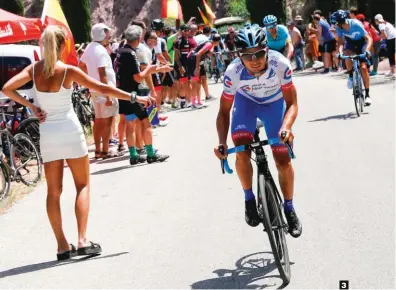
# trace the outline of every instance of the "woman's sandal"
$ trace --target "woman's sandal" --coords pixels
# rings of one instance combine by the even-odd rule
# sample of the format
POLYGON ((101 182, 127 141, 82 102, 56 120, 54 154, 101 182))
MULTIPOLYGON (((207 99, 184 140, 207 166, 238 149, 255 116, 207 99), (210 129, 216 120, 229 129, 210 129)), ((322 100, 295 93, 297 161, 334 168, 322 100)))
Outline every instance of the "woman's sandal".
POLYGON ((80 248, 77 249, 77 254, 80 255, 97 255, 101 253, 102 251, 101 246, 98 244, 91 241, 90 242, 91 246, 88 246, 80 248))
POLYGON ((98 151, 95 151, 95 157, 93 158, 98 159, 102 158, 102 153, 98 151))
POLYGON ((60 261, 66 260, 71 258, 77 256, 78 251, 74 245, 72 244, 70 244, 71 248, 72 249, 65 252, 58 254, 57 255, 57 260, 60 261))

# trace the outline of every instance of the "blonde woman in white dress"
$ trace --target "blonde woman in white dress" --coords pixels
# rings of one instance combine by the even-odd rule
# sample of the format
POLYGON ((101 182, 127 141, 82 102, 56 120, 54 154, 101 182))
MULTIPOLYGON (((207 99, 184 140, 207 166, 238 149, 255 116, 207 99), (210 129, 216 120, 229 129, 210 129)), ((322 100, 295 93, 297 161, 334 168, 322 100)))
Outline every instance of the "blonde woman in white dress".
MULTIPOLYGON (((155 100, 148 98, 132 96, 128 93, 97 81, 85 74, 78 68, 65 64, 60 60, 65 47, 65 31, 59 26, 48 26, 44 32, 40 40, 44 48, 43 59, 25 68, 22 72, 15 76, 5 84, 2 90, 9 98, 32 109, 40 120, 40 146, 43 159, 48 191, 46 204, 48 217, 58 244, 57 255, 57 260, 65 260, 77 255, 88 255, 99 254, 102 250, 99 244, 91 242, 87 239, 86 233, 90 203, 90 181, 88 152, 84 133, 72 106, 71 98, 73 81, 77 83, 99 92, 119 99, 137 102, 150 106, 155 100), (70 169, 74 180, 77 193, 75 205, 75 212, 77 220, 78 234, 78 243, 76 247, 68 242, 63 231, 60 202, 64 165, 65 159, 70 169), (36 98, 34 105, 25 100, 16 90, 33 79, 36 98)), ((151 66, 147 70, 154 70, 156 66, 151 66)))

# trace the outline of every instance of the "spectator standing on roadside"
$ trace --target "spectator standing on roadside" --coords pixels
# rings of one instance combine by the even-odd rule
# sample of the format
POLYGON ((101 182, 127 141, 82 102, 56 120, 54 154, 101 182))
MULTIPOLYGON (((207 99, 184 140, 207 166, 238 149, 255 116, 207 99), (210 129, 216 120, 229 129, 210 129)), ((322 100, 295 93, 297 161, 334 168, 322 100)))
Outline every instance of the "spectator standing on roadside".
MULTIPOLYGON (((116 79, 111 58, 105 47, 109 46, 110 38, 110 33, 111 29, 103 23, 98 23, 93 26, 91 30, 92 38, 93 41, 87 46, 83 55, 82 55, 79 67, 91 77, 105 84, 116 86, 116 79)), ((93 98, 95 117, 93 132, 95 144, 95 159, 102 158, 104 159, 119 156, 113 152, 109 151, 109 144, 111 132, 112 119, 118 114, 118 102, 116 99, 109 96, 105 96, 91 89, 91 94, 93 98)))
POLYGON ((379 36, 379 32, 376 30, 374 26, 369 23, 366 19, 365 15, 361 14, 357 14, 356 18, 361 21, 365 29, 373 39, 373 45, 371 53, 372 59, 373 68, 368 75, 372 76, 377 75, 379 60, 379 54, 381 46, 381 37, 379 36))
POLYGON ((395 76, 395 49, 396 31, 395 27, 390 23, 384 20, 383 16, 381 14, 377 14, 375 17, 375 21, 380 31, 382 39, 386 39, 387 54, 390 66, 390 71, 385 75, 388 76, 395 76))

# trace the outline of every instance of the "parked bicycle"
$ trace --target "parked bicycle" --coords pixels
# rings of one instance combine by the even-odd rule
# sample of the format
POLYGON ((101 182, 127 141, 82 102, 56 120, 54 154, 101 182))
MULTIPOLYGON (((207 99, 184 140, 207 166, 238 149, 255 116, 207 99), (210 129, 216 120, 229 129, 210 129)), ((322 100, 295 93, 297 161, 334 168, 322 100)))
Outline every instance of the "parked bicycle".
MULTIPOLYGON (((19 133, 23 133, 30 137, 40 154, 40 141, 39 122, 38 118, 34 117, 30 109, 22 105, 15 102, 8 98, 2 98, 0 101, 1 102, 0 109, 1 112, 0 129, 8 128, 13 135, 15 135, 19 133), (10 113, 10 108, 12 109, 10 113)), ((30 99, 26 96, 24 97, 33 103, 33 99, 30 99)))
MULTIPOLYGON (((284 285, 286 285, 290 282, 291 274, 290 263, 286 240, 286 235, 288 232, 288 226, 283 214, 283 201, 272 176, 270 172, 266 155, 263 146, 270 145, 279 142, 271 140, 260 140, 259 135, 259 130, 264 124, 258 123, 254 138, 254 142, 247 145, 243 145, 228 149, 226 153, 230 154, 250 150, 254 152, 256 156, 255 160, 257 167, 257 172, 258 212, 268 236, 276 264, 284 285)), ((221 164, 223 174, 226 172, 230 174, 234 172, 229 167, 227 159, 222 159, 221 164)), ((296 158, 290 145, 286 144, 292 159, 296 158)), ((222 154, 224 151, 224 147, 219 149, 222 154)), ((286 132, 282 132, 282 138, 285 137, 286 132)))
POLYGON ((73 107, 81 124, 83 128, 85 133, 92 133, 92 123, 94 120, 94 113, 93 106, 91 103, 91 99, 90 94, 88 88, 78 88, 73 91, 72 96, 72 101, 73 107))
MULTIPOLYGON (((1 139, 0 170, 0 200, 7 196, 10 189, 10 185, 12 181, 21 182, 29 186, 34 186, 41 179, 42 171, 42 167, 41 158, 37 149, 33 142, 26 134, 20 133, 13 135, 10 129, 6 127, 6 128, 0 130, 1 139)), ((1 112, 4 118, 4 111, 1 112)))

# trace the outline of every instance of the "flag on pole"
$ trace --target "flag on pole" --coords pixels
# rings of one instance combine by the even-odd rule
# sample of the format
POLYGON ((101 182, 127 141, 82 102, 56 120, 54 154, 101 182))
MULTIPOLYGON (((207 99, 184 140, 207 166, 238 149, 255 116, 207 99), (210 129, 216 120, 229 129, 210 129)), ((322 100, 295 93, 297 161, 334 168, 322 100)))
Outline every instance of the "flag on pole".
POLYGON ((178 0, 162 0, 162 18, 175 19, 183 20, 183 15, 182 11, 181 6, 178 0))
POLYGON ((208 16, 212 23, 213 21, 213 24, 216 18, 216 16, 213 12, 210 6, 206 1, 207 0, 203 0, 203 4, 205 8, 206 12, 208 16))
POLYGON ((209 21, 200 8, 198 7, 199 12, 203 21, 206 25, 210 25, 209 21))
POLYGON ((75 45, 73 36, 62 9, 60 5, 58 0, 45 0, 41 20, 44 26, 52 25, 56 25, 61 27, 65 29, 66 33, 66 48, 62 56, 62 61, 68 64, 77 66, 78 62, 77 53, 75 49, 75 45))

